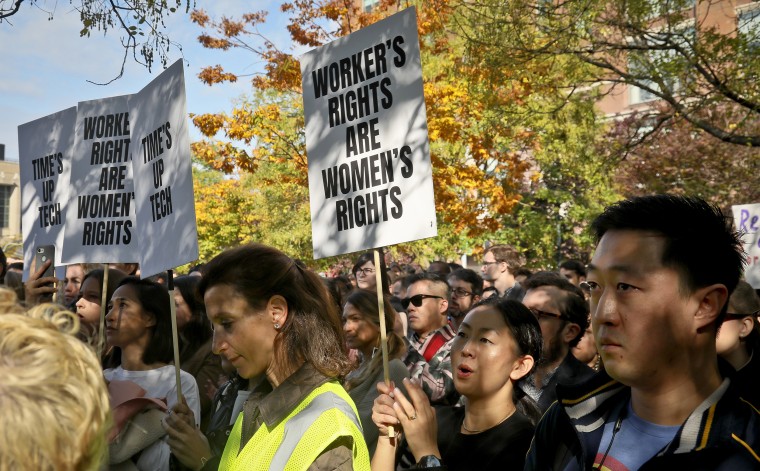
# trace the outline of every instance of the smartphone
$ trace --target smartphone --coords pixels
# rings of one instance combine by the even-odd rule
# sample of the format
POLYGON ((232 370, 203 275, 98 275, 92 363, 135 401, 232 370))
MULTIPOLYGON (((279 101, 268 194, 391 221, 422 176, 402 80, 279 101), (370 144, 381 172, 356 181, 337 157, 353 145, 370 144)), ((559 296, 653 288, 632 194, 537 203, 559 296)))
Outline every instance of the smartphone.
POLYGON ((55 246, 51 245, 44 245, 42 246, 38 246, 35 251, 35 270, 36 270, 49 260, 52 261, 50 265, 45 271, 41 277, 47 277, 54 276, 55 250, 55 246))

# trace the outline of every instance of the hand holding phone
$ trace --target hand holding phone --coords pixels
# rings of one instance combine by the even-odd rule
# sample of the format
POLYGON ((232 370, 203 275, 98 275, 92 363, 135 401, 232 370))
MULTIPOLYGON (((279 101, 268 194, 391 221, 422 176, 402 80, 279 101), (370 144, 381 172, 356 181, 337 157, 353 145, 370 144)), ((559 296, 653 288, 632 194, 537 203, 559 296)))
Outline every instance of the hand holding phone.
POLYGON ((30 276, 24 287, 25 289, 25 300, 28 307, 45 302, 51 302, 56 289, 55 284, 57 280, 54 275, 55 246, 50 245, 46 245, 35 248, 34 262, 30 276))

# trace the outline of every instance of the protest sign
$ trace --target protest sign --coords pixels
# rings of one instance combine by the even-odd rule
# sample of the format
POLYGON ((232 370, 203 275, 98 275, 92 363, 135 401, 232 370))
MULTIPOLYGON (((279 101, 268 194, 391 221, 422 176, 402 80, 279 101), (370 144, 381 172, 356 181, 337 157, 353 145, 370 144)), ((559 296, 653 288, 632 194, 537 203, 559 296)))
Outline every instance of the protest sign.
POLYGON ((198 259, 199 255, 194 203, 190 148, 187 125, 185 86, 182 60, 178 60, 130 100, 130 114, 134 120, 133 126, 135 191, 137 207, 137 238, 142 241, 140 258, 141 276, 146 277, 198 259))
POLYGON ((140 253, 138 240, 135 234, 135 212, 132 173, 132 161, 133 145, 130 136, 132 122, 128 105, 129 95, 79 102, 77 110, 76 135, 76 149, 72 161, 70 183, 70 200, 66 210, 66 220, 62 259, 63 263, 106 263, 110 262, 133 263, 138 261, 140 253))
POLYGON ((415 8, 409 8, 386 19, 309 52, 301 57, 301 65, 309 174, 310 200, 314 257, 319 258, 435 236, 437 229, 419 47, 415 8))
POLYGON ((77 113, 76 106, 18 126, 20 180, 21 186, 24 263, 23 281, 27 281, 29 277, 35 250, 39 246, 52 245, 56 247, 55 256, 56 276, 60 279, 65 278, 65 267, 61 262, 61 254, 66 216, 66 208, 69 201, 69 179, 72 155, 75 145, 75 128, 77 113))
POLYGON ((734 221, 737 230, 742 234, 742 238, 747 256, 747 264, 745 268, 745 280, 756 289, 760 289, 760 203, 737 205, 732 206, 734 221))

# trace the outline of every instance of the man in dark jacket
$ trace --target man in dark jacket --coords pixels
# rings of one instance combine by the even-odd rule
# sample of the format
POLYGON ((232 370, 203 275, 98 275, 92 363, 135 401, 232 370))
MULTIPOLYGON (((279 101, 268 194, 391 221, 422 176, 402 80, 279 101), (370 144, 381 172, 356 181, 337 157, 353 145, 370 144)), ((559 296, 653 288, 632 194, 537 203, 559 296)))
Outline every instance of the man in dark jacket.
POLYGON ((726 312, 727 301, 742 272, 744 259, 738 236, 720 210, 697 198, 652 196, 623 201, 607 208, 591 225, 599 244, 588 268, 593 333, 606 371, 573 388, 558 387, 558 401, 547 412, 539 424, 526 461, 525 470, 584 470, 588 469, 643 470, 673 469, 742 471, 760 469, 760 418, 757 407, 743 398, 719 368, 715 345, 715 336, 726 312))
POLYGON ((542 331, 543 343, 542 356, 534 373, 520 384, 521 389, 535 400, 543 414, 556 399, 556 388, 557 384, 570 385, 582 382, 594 375, 595 371, 575 358, 572 352, 573 347, 578 344, 588 325, 589 308, 580 289, 555 272, 538 272, 527 279, 523 287, 527 290, 522 303, 531 310, 537 318, 542 331))

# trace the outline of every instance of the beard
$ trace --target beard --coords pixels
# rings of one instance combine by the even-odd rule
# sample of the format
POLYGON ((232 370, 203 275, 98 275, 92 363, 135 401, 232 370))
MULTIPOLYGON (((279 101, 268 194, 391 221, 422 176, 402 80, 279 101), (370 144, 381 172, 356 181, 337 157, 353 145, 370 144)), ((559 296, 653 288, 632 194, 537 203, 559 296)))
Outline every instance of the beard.
POLYGON ((538 365, 552 364, 561 358, 563 353, 563 348, 561 336, 563 329, 559 329, 552 339, 550 339, 548 343, 545 343, 541 360, 538 365))

